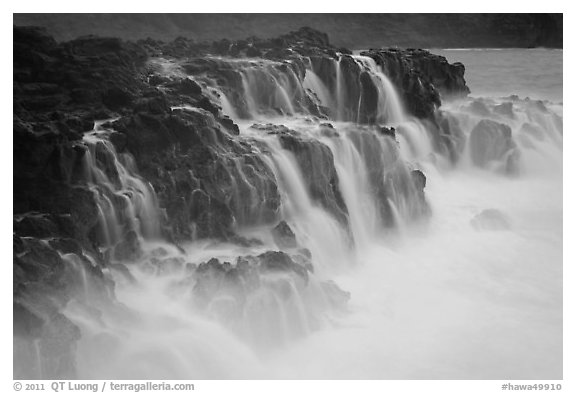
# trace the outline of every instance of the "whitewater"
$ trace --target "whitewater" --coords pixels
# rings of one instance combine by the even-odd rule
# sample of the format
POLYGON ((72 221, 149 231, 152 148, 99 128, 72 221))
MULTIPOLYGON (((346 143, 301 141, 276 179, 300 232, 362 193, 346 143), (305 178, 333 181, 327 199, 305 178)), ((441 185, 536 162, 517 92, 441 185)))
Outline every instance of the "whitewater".
MULTIPOLYGON (((213 86, 225 112, 239 125, 240 135, 253 143, 256 154, 261 154, 279 184, 282 218, 290 225, 299 244, 312 255, 313 272, 304 284, 298 278, 271 275, 261 278, 263 285, 240 305, 233 289, 221 291, 206 307, 198 308, 187 267, 161 270, 149 262, 158 252, 178 256, 183 251, 158 239, 157 203, 153 188, 140 179, 128 156, 117 155, 100 122, 85 140, 91 151, 86 158, 87 175, 99 196, 102 235, 112 246, 118 227, 108 193, 138 195, 127 199, 125 215, 133 230, 145 241, 143 261, 105 271, 114 282, 114 307, 93 300, 91 282, 84 282, 85 295, 68 303, 64 314, 82 329, 77 349, 78 378, 85 379, 562 379, 562 91, 549 89, 561 75, 562 52, 526 52, 503 59, 497 72, 472 65, 466 75, 474 98, 443 100, 442 111, 461 125, 462 154, 455 164, 446 153, 437 152, 428 126, 408 114, 392 83, 370 57, 353 56, 378 88, 377 124, 395 128, 394 139, 373 128, 358 126, 363 102, 349 105, 338 61, 334 62, 337 83, 334 90, 324 84, 311 65, 302 84, 294 74, 276 74, 271 65, 247 66, 242 79, 249 116, 244 116, 234 98, 213 86), (340 193, 347 209, 348 225, 343 225, 340 217, 313 199, 298 158, 283 146, 276 134, 260 132, 273 126, 287 126, 296 136, 320 143, 333 156, 340 193), (502 138, 483 140, 474 145, 472 134, 478 123, 487 119, 509 126, 514 147, 502 152, 502 138), (526 78, 521 91, 505 91, 510 74, 532 75, 546 63, 554 71, 541 91, 526 78), (300 112, 296 104, 309 91, 336 116, 323 124, 300 112), (112 184, 94 158, 101 148, 119 170, 120 184, 112 184), (389 200, 380 201, 373 181, 375 177, 388 176, 389 200), (419 170, 425 175, 424 201, 412 178, 419 170), (486 78, 500 88, 492 94, 480 87, 486 78), (345 307, 334 299, 349 295, 345 307), (387 168, 384 174, 373 172, 375 167, 387 168), (511 96, 529 91, 529 98, 511 96), (283 115, 265 110, 279 107, 283 115)), ((198 265, 214 257, 234 263, 237 256, 256 255, 276 247, 267 226, 243 225, 241 235, 260 238, 261 242, 247 247, 198 239, 182 245, 187 263, 198 265)), ((486 62, 486 56, 503 56, 502 52, 456 51, 442 54, 454 62, 465 56, 464 65, 486 62)), ((258 211, 257 192, 253 189, 249 212, 258 211)), ((251 186, 237 169, 238 188, 251 186)), ((501 135, 487 123, 486 135, 501 135)))

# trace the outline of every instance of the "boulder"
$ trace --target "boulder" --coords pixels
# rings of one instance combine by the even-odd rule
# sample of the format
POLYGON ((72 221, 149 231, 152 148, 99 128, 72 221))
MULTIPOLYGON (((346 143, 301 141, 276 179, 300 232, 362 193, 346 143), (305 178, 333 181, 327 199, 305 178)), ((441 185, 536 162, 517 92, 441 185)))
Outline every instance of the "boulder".
POLYGON ((483 119, 472 130, 469 140, 469 147, 472 161, 474 165, 483 168, 489 168, 496 165, 505 166, 507 172, 514 172, 517 159, 515 151, 515 144, 513 140, 510 127, 504 124, 487 119, 483 119))

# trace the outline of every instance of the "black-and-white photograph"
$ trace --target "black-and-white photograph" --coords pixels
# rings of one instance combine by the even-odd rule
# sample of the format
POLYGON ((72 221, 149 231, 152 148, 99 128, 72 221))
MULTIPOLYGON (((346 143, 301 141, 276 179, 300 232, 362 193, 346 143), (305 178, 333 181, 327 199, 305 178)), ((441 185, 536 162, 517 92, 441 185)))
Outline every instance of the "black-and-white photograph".
POLYGON ((563 376, 563 14, 370 13, 272 14, 13 13, 13 380, 562 380, 563 376))

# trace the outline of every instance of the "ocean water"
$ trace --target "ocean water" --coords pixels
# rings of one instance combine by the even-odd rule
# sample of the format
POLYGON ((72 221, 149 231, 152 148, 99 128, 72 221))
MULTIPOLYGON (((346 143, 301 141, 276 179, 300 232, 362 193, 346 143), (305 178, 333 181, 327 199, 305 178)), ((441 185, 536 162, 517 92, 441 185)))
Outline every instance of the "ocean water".
POLYGON ((462 62, 466 68, 465 79, 472 92, 472 96, 482 97, 491 96, 507 96, 515 94, 522 98, 527 97, 555 102, 563 102, 563 50, 557 49, 534 48, 534 49, 433 49, 430 52, 445 56, 449 62, 462 62))

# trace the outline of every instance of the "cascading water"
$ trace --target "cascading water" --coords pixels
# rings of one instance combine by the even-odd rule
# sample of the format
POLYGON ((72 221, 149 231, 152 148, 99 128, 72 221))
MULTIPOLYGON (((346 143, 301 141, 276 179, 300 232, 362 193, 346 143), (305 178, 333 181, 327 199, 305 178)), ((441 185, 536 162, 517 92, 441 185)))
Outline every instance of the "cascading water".
POLYGON ((282 213, 284 218, 292 222, 301 243, 307 246, 315 257, 319 268, 327 268, 342 263, 342 259, 348 252, 346 231, 336 219, 311 200, 300 168, 295 158, 292 154, 281 147, 277 140, 270 140, 267 145, 273 153, 268 164, 273 168, 283 194, 282 213))
MULTIPOLYGON (((82 329, 77 358, 78 375, 83 378, 461 378, 515 378, 531 371, 531 377, 556 377, 561 351, 561 264, 561 230, 562 116, 553 104, 518 99, 464 100, 442 106, 443 121, 451 128, 452 155, 434 147, 434 129, 407 114, 393 85, 370 56, 343 56, 331 63, 333 79, 310 59, 303 76, 288 63, 218 59, 240 74, 236 92, 211 83, 224 112, 240 124, 240 139, 253 145, 274 176, 282 200, 278 218, 293 229, 297 245, 281 246, 270 237, 271 227, 238 216, 239 229, 260 240, 249 247, 198 240, 179 248, 160 241, 160 211, 153 189, 138 177, 129 157, 119 157, 100 125, 82 141, 87 145, 86 176, 97 196, 103 243, 115 247, 132 231, 141 244, 139 260, 124 264, 119 251, 104 272, 115 281, 117 302, 95 315, 78 302, 69 302, 65 314, 82 329), (503 222, 502 231, 492 232, 494 221, 503 222), (346 70, 359 69, 354 80, 346 70), (343 307, 348 293, 352 293, 348 307, 343 307), (483 214, 491 208, 497 214, 483 214)), ((253 212, 259 202, 239 160, 232 163, 234 212, 253 212)))
POLYGON ((96 197, 99 213, 100 228, 106 245, 113 246, 120 240, 123 233, 131 231, 143 238, 153 239, 160 237, 159 220, 159 210, 154 191, 150 185, 135 175, 136 170, 131 157, 127 154, 123 157, 118 155, 112 143, 106 139, 107 131, 100 127, 103 122, 97 122, 94 131, 85 136, 83 142, 88 147, 84 164, 86 181, 91 184, 96 197))

